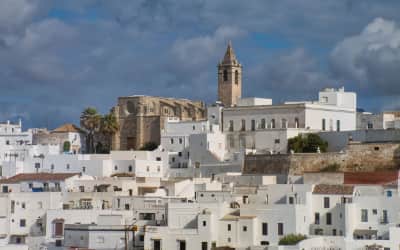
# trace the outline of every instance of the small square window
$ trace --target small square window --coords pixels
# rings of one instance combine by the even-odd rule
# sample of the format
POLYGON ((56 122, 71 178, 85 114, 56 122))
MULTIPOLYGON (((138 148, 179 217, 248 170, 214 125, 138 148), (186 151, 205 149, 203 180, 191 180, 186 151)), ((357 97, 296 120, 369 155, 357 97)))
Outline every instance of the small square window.
POLYGON ((373 209, 372 212, 375 216, 377 213, 377 209, 373 209))
POLYGON ((26 220, 25 219, 21 219, 20 222, 20 227, 25 227, 26 225, 26 220))
POLYGON ((275 139, 274 143, 275 141, 275 144, 280 144, 280 139, 275 139))

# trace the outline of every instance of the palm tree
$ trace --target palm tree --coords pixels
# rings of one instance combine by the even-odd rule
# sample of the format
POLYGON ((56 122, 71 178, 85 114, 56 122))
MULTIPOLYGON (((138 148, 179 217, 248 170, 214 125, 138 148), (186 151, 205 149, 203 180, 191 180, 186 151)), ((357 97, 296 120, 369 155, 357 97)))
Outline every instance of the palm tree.
POLYGON ((81 113, 80 122, 81 127, 85 129, 87 133, 86 144, 87 144, 87 148, 89 153, 93 153, 94 151, 94 134, 100 129, 101 119, 101 115, 97 112, 96 108, 88 107, 81 113))
POLYGON ((119 130, 119 126, 118 121, 114 113, 112 112, 110 112, 110 113, 103 116, 101 120, 100 132, 106 137, 107 143, 109 145, 106 145, 108 151, 110 151, 112 147, 112 136, 119 130))

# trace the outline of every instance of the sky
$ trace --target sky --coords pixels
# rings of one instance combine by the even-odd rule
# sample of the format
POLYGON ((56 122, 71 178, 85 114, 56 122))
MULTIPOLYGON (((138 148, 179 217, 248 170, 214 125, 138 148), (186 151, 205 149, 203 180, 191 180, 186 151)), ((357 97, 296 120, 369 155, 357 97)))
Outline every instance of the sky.
POLYGON ((149 95, 186 98, 213 103, 217 97, 217 64, 222 59, 228 40, 232 42, 237 57, 243 66, 243 96, 273 98, 274 103, 289 101, 317 99, 318 91, 325 87, 343 87, 347 90, 357 92, 358 98, 358 107, 371 112, 400 109, 400 14, 400 0, 263 0, 111 0, 0 0, 0 121, 22 119, 24 127, 47 127, 51 129, 68 122, 79 124, 80 113, 86 107, 96 107, 100 113, 107 113, 117 102, 118 96, 149 95))

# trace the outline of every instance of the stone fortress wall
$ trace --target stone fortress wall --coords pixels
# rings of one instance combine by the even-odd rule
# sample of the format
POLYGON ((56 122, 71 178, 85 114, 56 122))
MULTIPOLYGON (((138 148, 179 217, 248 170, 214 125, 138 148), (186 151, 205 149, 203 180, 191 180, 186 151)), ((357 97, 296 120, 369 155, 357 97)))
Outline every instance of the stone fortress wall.
POLYGON ((363 171, 361 172, 395 169, 400 169, 400 143, 350 143, 344 152, 312 153, 280 154, 268 155, 269 154, 255 155, 246 155, 243 170, 243 174, 269 174, 300 175, 306 172, 311 172, 328 170, 331 165, 335 164, 339 165, 337 171, 345 171, 352 172, 363 171))

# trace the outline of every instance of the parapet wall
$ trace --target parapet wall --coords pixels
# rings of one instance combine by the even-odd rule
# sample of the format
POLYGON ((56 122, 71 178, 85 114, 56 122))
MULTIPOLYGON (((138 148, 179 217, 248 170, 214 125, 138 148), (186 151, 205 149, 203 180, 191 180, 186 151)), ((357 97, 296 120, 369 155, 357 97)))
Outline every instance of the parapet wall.
POLYGON ((318 153, 285 154, 267 155, 246 155, 243 174, 281 174, 300 175, 304 172, 323 171, 329 166, 335 164, 339 165, 338 171, 350 171, 348 172, 387 170, 400 168, 400 143, 367 143, 363 144, 353 143, 347 146, 346 151, 342 152, 318 153))

